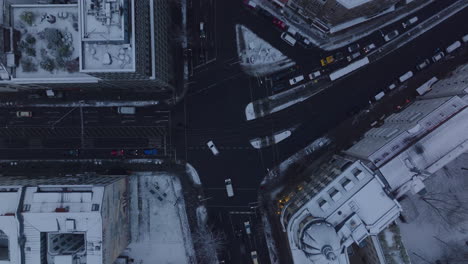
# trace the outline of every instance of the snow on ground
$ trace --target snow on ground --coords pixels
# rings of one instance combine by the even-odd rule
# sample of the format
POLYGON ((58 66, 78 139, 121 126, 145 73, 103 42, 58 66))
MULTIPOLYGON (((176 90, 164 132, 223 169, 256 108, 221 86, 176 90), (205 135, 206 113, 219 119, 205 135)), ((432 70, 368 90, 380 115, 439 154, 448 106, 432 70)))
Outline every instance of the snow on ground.
POLYGON ((468 263, 468 247, 464 244, 468 239, 468 172, 467 168, 468 160, 468 153, 464 153, 445 167, 438 171, 424 182, 426 186, 426 194, 422 195, 410 195, 401 202, 403 209, 402 213, 405 217, 407 223, 399 223, 400 228, 403 241, 413 264, 419 264, 434 263, 438 259, 443 260, 445 255, 457 256, 457 254, 465 254, 464 262, 452 262, 455 263, 468 263))
POLYGON ((401 236, 398 226, 392 224, 391 226, 382 231, 378 236, 383 249, 385 258, 387 261, 387 263, 404 264, 410 264, 408 256, 403 244, 402 245, 401 236))
POLYGON ((263 180, 261 184, 264 185, 269 181, 281 175, 294 163, 320 149, 330 144, 331 140, 326 137, 322 137, 317 139, 307 146, 290 157, 282 162, 274 169, 269 171, 267 175, 263 180))
POLYGON ((110 107, 127 106, 142 107, 158 105, 159 101, 150 100, 146 101, 127 101, 113 100, 105 101, 87 100, 78 102, 58 103, 44 103, 28 104, 28 106, 33 107, 90 107, 110 107))
POLYGON ((272 235, 272 231, 271 226, 269 220, 266 215, 267 214, 262 214, 262 221, 264 229, 265 239, 267 243, 267 247, 269 252, 270 262, 273 264, 279 264, 278 254, 276 248, 276 244, 272 235))
POLYGON ((254 148, 259 149, 273 145, 279 143, 289 137, 295 129, 296 128, 290 128, 292 129, 276 132, 273 136, 269 136, 261 138, 257 138, 250 140, 250 143, 254 148))
POLYGON ((242 25, 236 25, 236 32, 237 48, 241 67, 247 74, 257 76, 262 76, 270 74, 295 65, 293 61, 287 57, 278 50, 262 39, 246 27, 242 25))
POLYGON ((175 263, 179 264, 188 263, 194 263, 195 255, 184 202, 181 185, 178 178, 169 174, 148 172, 150 173, 137 173, 131 176, 129 182, 130 189, 131 233, 131 243, 122 255, 127 256, 134 259, 135 263, 144 264, 160 263, 164 264, 175 263))
POLYGON ((202 185, 201 182, 200 178, 197 172, 193 166, 191 164, 187 163, 186 164, 186 172, 190 177, 191 180, 195 185, 200 186, 202 185))

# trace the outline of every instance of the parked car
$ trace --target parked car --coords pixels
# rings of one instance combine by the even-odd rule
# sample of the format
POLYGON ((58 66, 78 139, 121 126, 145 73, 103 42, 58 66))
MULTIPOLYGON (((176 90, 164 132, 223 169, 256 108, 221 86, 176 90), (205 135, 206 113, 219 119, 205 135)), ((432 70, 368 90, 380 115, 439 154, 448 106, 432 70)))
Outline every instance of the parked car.
POLYGON ((410 19, 402 23, 402 27, 404 28, 408 28, 407 27, 414 24, 418 21, 418 17, 416 16, 414 17, 413 17, 410 19))
POLYGON ((329 56, 325 58, 320 61, 322 66, 325 66, 334 62, 335 60, 333 56, 329 56))
POLYGON ((246 230, 246 234, 250 235, 251 234, 251 230, 249 221, 245 221, 247 222, 244 222, 245 230, 246 230))
POLYGON ((421 70, 425 68, 430 64, 430 60, 429 59, 425 59, 425 60, 418 64, 416 67, 418 70, 421 70))
POLYGON ((396 88, 396 85, 397 84, 393 83, 389 85, 388 88, 390 90, 392 90, 396 88))
POLYGON ((16 113, 17 117, 32 117, 32 112, 30 111, 17 111, 16 113))
POLYGON ((310 80, 313 80, 321 76, 321 72, 320 71, 317 71, 310 73, 308 76, 310 80))
POLYGON ((359 51, 357 52, 356 52, 348 56, 347 57, 348 62, 350 62, 355 59, 359 57, 361 54, 359 51))
POLYGON ((385 95, 386 94, 382 91, 380 92, 376 95, 374 97, 375 101, 378 101, 382 99, 385 95))
POLYGON ((286 30, 287 29, 287 25, 283 21, 278 19, 279 18, 273 18, 273 24, 278 27, 278 28, 282 30, 286 30))
POLYGON ((249 7, 253 9, 254 9, 258 6, 257 5, 254 1, 250 0, 244 0, 244 4, 245 4, 249 7))
POLYGON ((294 85, 304 80, 304 76, 302 75, 298 76, 297 76, 289 80, 290 85, 294 85))
POLYGON ((360 44, 359 43, 355 43, 349 46, 348 45, 348 50, 351 54, 352 53, 356 51, 359 50, 360 46, 360 44))
POLYGON ((432 61, 435 62, 440 61, 445 55, 445 53, 441 51, 437 52, 432 58, 432 61))
POLYGON ((112 154, 110 155, 116 157, 120 156, 123 156, 125 152, 123 151, 125 150, 112 150, 110 154, 112 154))
POLYGON ((287 32, 283 32, 281 35, 281 39, 282 39, 287 43, 292 46, 294 46, 296 44, 297 40, 292 36, 288 33, 287 32))
POLYGON ((385 41, 388 41, 386 42, 390 41, 398 36, 399 34, 398 30, 395 30, 389 33, 384 36, 385 41))
POLYGON ((219 155, 219 152, 215 145, 213 141, 211 141, 211 140, 207 142, 207 145, 212 152, 214 156, 219 155))
POLYGON ((341 61, 341 60, 345 59, 345 57, 343 53, 341 52, 337 52, 334 56, 334 60, 337 62, 341 61))
POLYGON ((367 53, 376 48, 376 45, 373 43, 370 44, 363 48, 363 50, 366 54, 367 53))
POLYGON ((413 75, 414 75, 412 71, 409 71, 399 77, 400 82, 402 83, 413 77, 413 75))
POLYGON ((157 149, 153 149, 155 148, 151 149, 147 149, 143 150, 144 155, 157 155, 158 153, 157 149))

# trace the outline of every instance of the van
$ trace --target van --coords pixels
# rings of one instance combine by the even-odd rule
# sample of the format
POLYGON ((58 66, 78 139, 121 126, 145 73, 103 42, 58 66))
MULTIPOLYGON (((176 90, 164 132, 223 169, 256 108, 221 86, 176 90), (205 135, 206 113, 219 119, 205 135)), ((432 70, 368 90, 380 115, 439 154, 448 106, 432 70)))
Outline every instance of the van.
POLYGON ((225 179, 225 184, 228 197, 233 197, 234 195, 231 179, 225 179))
POLYGON ((409 26, 414 24, 418 21, 418 17, 414 16, 416 17, 413 17, 410 19, 402 23, 403 28, 407 28, 409 26))
POLYGON ((119 107, 118 109, 118 113, 121 114, 128 115, 132 115, 136 113, 136 108, 134 107, 119 107))
POLYGON ((287 43, 292 46, 294 46, 296 43, 296 39, 294 37, 289 34, 285 32, 284 31, 281 35, 281 38, 287 43))
POLYGON ((446 52, 449 53, 453 52, 454 51, 460 47, 461 47, 461 42, 459 41, 457 41, 453 43, 446 48, 446 52))
POLYGON ((412 71, 408 71, 408 72, 399 77, 400 82, 402 82, 402 83, 411 78, 412 76, 413 78, 413 73, 412 71))
POLYGON ((463 35, 462 39, 464 43, 467 43, 468 41, 468 34, 464 36, 463 35))

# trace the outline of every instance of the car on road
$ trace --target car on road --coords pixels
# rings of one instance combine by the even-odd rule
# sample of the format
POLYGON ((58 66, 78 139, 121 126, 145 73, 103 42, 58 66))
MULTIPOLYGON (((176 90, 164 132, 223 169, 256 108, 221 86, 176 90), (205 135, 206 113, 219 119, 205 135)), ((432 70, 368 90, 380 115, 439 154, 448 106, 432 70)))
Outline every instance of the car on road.
POLYGON ((345 57, 343 53, 342 52, 338 52, 334 55, 334 59, 337 63, 338 62, 345 59, 345 57))
POLYGON ((251 257, 254 264, 258 264, 258 258, 257 253, 256 251, 252 251, 251 253, 251 257))
POLYGON ((298 75, 300 76, 297 76, 289 80, 290 85, 294 85, 304 80, 304 76, 302 75, 298 75))
POLYGON ((32 112, 30 111, 17 111, 16 114, 16 116, 21 118, 24 117, 32 117, 32 112))
POLYGON ((397 30, 393 30, 395 31, 392 31, 384 36, 385 41, 388 41, 386 42, 390 41, 395 38, 399 35, 399 31, 397 30))
POLYGON ((416 16, 414 17, 413 17, 406 21, 402 23, 402 27, 405 28, 406 28, 411 25, 415 24, 418 20, 418 17, 416 16))
POLYGON ((359 51, 357 52, 356 52, 348 56, 347 57, 348 62, 350 62, 355 59, 359 57, 361 54, 359 51))
POLYGON ((425 59, 425 60, 418 64, 416 67, 418 70, 421 70, 425 68, 430 64, 430 60, 429 59, 425 59))
POLYGON ((349 53, 352 53, 358 50, 359 50, 360 46, 360 44, 359 43, 355 43, 353 44, 349 46, 348 45, 348 49, 349 53))
POLYGON ((118 113, 121 114, 128 115, 132 115, 136 113, 136 109, 135 107, 131 107, 123 106, 124 107, 119 107, 118 109, 118 113))
POLYGON ((111 156, 117 157, 122 156, 124 156, 125 153, 124 150, 120 149, 122 150, 111 150, 111 156))
POLYGON ((435 62, 440 61, 445 55, 445 53, 441 51, 437 52, 432 58, 432 61, 435 62))
POLYGON ((462 39, 463 42, 466 43, 468 42, 468 34, 467 34, 463 36, 462 39))
POLYGON ((138 149, 134 149, 132 150, 126 150, 126 154, 129 156, 139 156, 140 153, 138 149))
POLYGON ((250 223, 251 222, 247 221, 245 223, 244 221, 245 231, 246 229, 246 234, 250 235, 251 233, 250 223))
POLYGON ((363 50, 366 54, 367 53, 376 48, 376 45, 373 43, 372 43, 368 45, 363 48, 363 50))
POLYGON ((309 79, 312 80, 313 80, 321 76, 321 74, 320 70, 313 72, 308 75, 309 79))
POLYGON ((376 101, 378 101, 382 99, 385 95, 386 94, 382 91, 380 92, 376 95, 375 95, 373 99, 376 101))
POLYGON ((413 77, 413 75, 414 75, 412 71, 409 71, 399 77, 400 82, 402 83, 413 77))
POLYGON ((273 18, 273 21, 272 21, 274 25, 278 27, 278 28, 282 30, 286 30, 287 29, 287 25, 281 20, 277 18, 273 18))
POLYGON ((391 83, 388 87, 389 90, 392 90, 396 88, 397 87, 395 83, 391 83))
POLYGON ((200 34, 200 38, 206 38, 205 28, 204 24, 205 26, 204 22, 200 22, 199 26, 200 34))
POLYGON ((253 9, 254 9, 258 6, 257 5, 254 1, 250 0, 244 0, 244 4, 253 9))
POLYGON ((320 61, 322 66, 325 66, 334 62, 335 60, 333 56, 331 55, 332 56, 328 56, 320 61))
POLYGON ((288 33, 287 32, 283 32, 281 35, 281 39, 282 39, 287 43, 292 46, 294 46, 296 44, 297 40, 292 36, 288 33))
POLYGON ((225 184, 228 197, 233 197, 234 195, 231 179, 225 179, 225 184))
POLYGON ((219 152, 213 141, 212 142, 211 140, 207 142, 207 145, 213 154, 214 155, 216 156, 219 155, 219 152))
POLYGON ((153 149, 155 148, 151 149, 147 149, 143 150, 144 155, 157 155, 158 153, 157 149, 153 149))
POLYGON ((258 8, 258 11, 257 12, 262 16, 267 19, 273 19, 274 17, 270 12, 262 8, 258 8))

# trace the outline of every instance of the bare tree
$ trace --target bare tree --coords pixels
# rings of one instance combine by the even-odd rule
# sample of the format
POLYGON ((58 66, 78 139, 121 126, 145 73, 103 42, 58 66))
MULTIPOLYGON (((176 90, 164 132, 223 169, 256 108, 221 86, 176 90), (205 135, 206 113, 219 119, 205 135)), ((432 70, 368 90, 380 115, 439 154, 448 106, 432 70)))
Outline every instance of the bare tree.
POLYGON ((457 192, 448 191, 446 192, 429 192, 424 194, 419 197, 428 207, 434 211, 436 215, 440 217, 448 226, 451 226, 459 223, 464 220, 468 219, 468 207, 466 203, 460 199, 457 192))
POLYGON ((436 237, 439 241, 445 245, 445 249, 443 254, 439 260, 435 263, 448 264, 464 264, 468 263, 468 249, 464 243, 462 242, 450 241, 452 242, 445 242, 441 240, 436 237))
POLYGON ((224 233, 216 231, 211 228, 201 227, 202 228, 197 228, 193 236, 193 240, 194 244, 197 249, 197 257, 198 263, 213 264, 218 263, 217 254, 224 246, 226 243, 226 239, 224 233))

